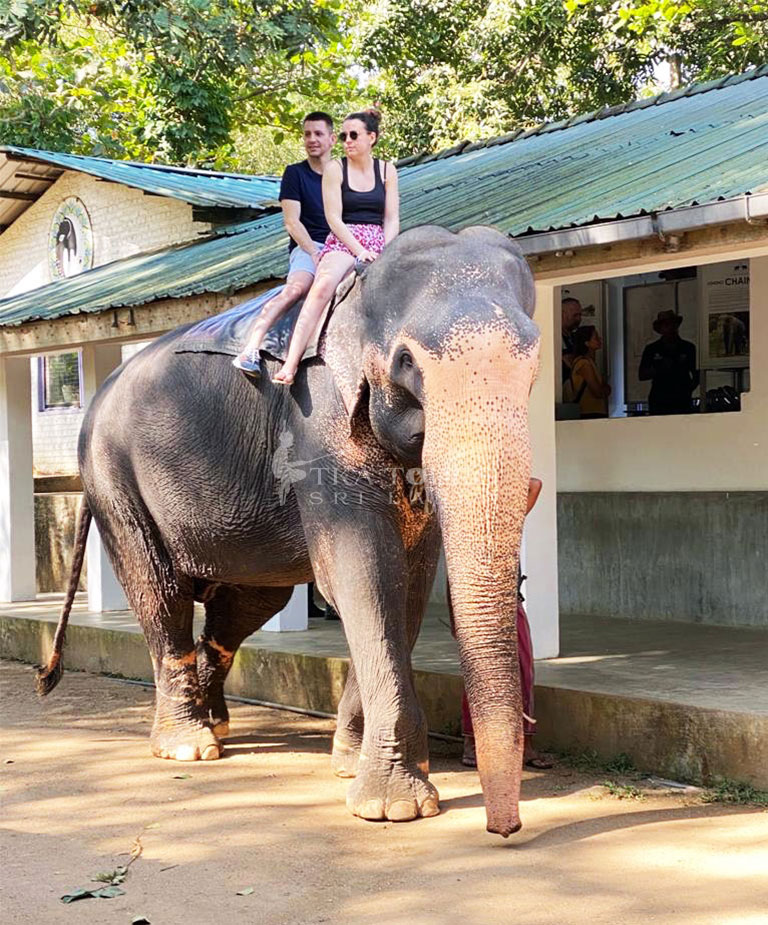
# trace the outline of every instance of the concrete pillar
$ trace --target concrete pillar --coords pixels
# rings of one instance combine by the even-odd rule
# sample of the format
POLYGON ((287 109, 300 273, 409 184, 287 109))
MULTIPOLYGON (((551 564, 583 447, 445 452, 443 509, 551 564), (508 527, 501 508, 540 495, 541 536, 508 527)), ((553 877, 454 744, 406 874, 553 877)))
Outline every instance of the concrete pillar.
POLYGON ((34 491, 30 357, 0 359, 0 600, 7 602, 36 599, 36 569, 34 527, 34 491))
MULTIPOLYGON (((96 612, 124 610, 129 607, 122 589, 115 575, 100 539, 96 524, 92 521, 89 532, 87 547, 88 579, 88 610, 96 612)), ((100 386, 113 370, 121 364, 121 346, 113 344, 90 344, 83 347, 82 354, 83 386, 86 408, 100 386)))
POLYGON ((750 392, 743 397, 743 408, 751 410, 768 405, 768 255, 750 260, 750 392))
POLYGON ((286 606, 263 626, 261 630, 271 632, 298 631, 308 630, 308 585, 302 584, 295 587, 292 596, 286 606))
POLYGON ((555 382, 559 378, 560 340, 554 336, 560 322, 559 289, 550 285, 536 284, 536 303, 535 320, 541 331, 540 372, 531 394, 529 414, 533 456, 532 474, 542 480, 543 488, 537 504, 526 520, 521 564, 523 573, 528 576, 524 590, 536 658, 550 658, 559 655, 559 602, 558 597, 555 417, 555 382))

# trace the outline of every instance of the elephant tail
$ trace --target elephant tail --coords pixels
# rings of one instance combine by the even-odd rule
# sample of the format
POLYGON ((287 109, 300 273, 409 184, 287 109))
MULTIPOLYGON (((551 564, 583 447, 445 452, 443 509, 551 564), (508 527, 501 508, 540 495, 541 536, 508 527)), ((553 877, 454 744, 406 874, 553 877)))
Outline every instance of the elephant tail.
POLYGON ((63 670, 62 656, 67 626, 73 602, 79 583, 86 547, 87 538, 92 515, 85 496, 83 496, 77 523, 74 550, 69 582, 55 633, 52 652, 45 666, 37 668, 35 685, 37 694, 44 697, 53 690, 61 678, 63 670))

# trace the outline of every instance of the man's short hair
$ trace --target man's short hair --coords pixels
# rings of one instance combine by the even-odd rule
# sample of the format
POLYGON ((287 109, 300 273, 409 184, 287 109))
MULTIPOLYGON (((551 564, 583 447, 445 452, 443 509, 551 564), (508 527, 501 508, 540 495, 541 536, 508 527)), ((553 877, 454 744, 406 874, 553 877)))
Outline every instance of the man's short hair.
POLYGON ((334 126, 332 117, 327 113, 320 111, 314 111, 304 116, 303 124, 309 121, 324 121, 328 127, 330 132, 333 132, 334 126))

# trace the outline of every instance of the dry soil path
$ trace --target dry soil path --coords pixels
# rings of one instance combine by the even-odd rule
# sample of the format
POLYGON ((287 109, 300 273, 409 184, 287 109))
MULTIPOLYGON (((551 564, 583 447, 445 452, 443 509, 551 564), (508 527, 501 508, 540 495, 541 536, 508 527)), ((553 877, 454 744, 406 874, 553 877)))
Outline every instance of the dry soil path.
POLYGON ((659 923, 669 925, 768 925, 768 814, 756 808, 702 804, 698 797, 650 793, 642 800, 617 800, 600 785, 607 775, 586 775, 566 768, 525 774, 522 832, 506 841, 486 833, 478 777, 447 754, 433 758, 433 778, 443 799, 441 816, 408 824, 368 823, 349 816, 344 807, 345 782, 329 775, 329 721, 243 705, 233 705, 233 737, 222 761, 182 765, 151 758, 147 749, 152 691, 103 678, 69 672, 47 702, 32 696, 32 675, 24 665, 2 665, 4 731, 0 756, 3 792, 2 923, 129 923, 142 914, 153 925, 189 925, 240 922, 297 925, 364 925, 484 925, 490 923, 579 925, 659 923), (120 897, 61 904, 59 896, 88 884, 91 875, 125 864, 138 836, 143 851, 130 868, 120 897))

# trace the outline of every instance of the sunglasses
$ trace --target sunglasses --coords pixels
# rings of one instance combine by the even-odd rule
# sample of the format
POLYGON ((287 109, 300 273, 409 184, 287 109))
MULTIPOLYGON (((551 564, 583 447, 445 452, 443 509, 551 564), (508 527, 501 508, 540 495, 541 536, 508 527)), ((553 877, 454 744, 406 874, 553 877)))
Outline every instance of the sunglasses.
POLYGON ((350 132, 341 131, 338 136, 340 141, 343 143, 349 138, 350 140, 354 141, 358 139, 362 133, 355 130, 351 130, 350 132))

